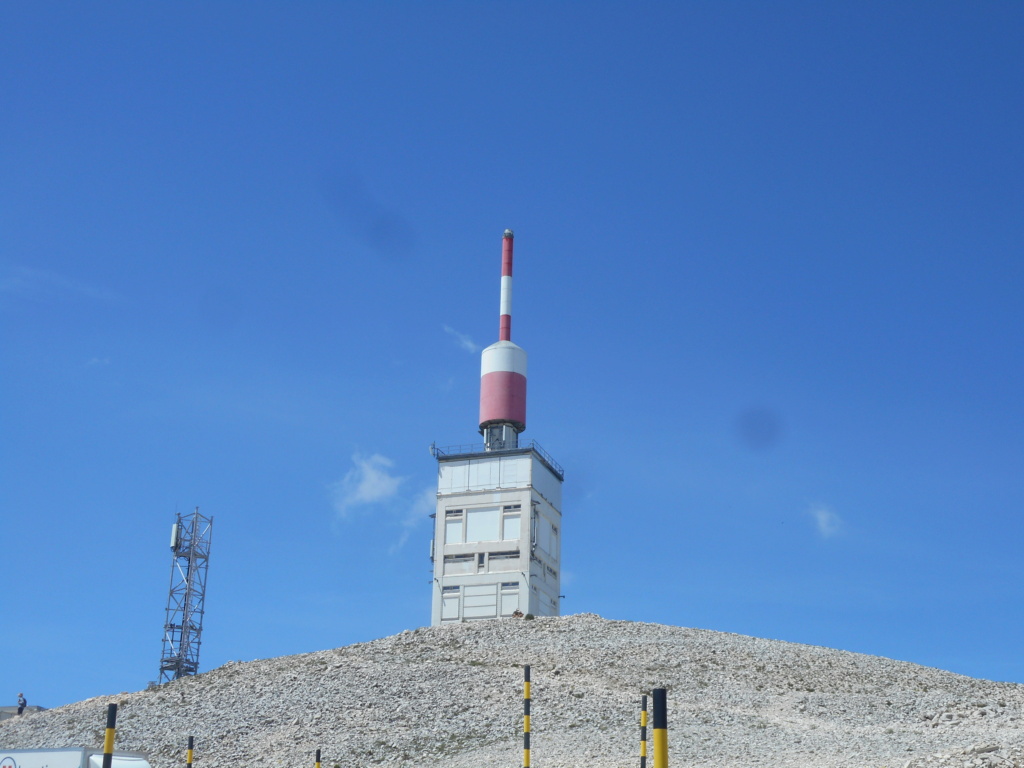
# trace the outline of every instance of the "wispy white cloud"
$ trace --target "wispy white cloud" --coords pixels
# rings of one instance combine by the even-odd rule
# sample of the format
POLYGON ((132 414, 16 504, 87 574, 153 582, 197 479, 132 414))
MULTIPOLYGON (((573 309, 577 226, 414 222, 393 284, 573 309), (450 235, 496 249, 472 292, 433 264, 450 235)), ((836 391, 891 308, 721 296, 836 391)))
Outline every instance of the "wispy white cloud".
POLYGON ((329 486, 333 503, 339 523, 348 523, 358 517, 357 513, 362 508, 375 507, 374 521, 386 520, 387 527, 397 528, 398 533, 388 552, 393 554, 403 547, 417 527, 421 526, 436 509, 436 488, 429 486, 414 494, 402 492, 402 486, 409 478, 394 473, 394 463, 388 458, 377 453, 367 457, 357 454, 352 457, 352 466, 341 480, 329 486))
POLYGON ((469 353, 476 353, 482 348, 477 344, 467 335, 458 331, 445 324, 444 331, 453 337, 461 348, 469 353))
POLYGON ((111 361, 109 357, 100 358, 98 357, 93 357, 87 361, 86 366, 90 367, 106 365, 109 365, 111 361))
POLYGON ((395 497, 401 484, 406 478, 392 474, 393 462, 385 456, 374 454, 367 458, 357 454, 352 459, 354 465, 341 480, 331 486, 335 510, 341 518, 347 518, 356 507, 389 501, 395 497))
POLYGON ((0 294, 36 298, 41 298, 62 294, 75 294, 96 300, 107 301, 115 299, 116 295, 111 291, 69 277, 51 270, 40 270, 21 266, 7 270, 0 277, 0 294))
POLYGON ((401 520, 399 537, 388 551, 393 554, 403 547, 414 529, 428 519, 430 514, 436 510, 437 492, 433 486, 428 486, 415 496, 408 508, 405 517, 401 520))
POLYGON ((840 516, 833 510, 827 506, 823 505, 815 505, 810 508, 809 513, 813 520, 819 534, 823 538, 831 538, 839 534, 843 529, 843 522, 840 516))

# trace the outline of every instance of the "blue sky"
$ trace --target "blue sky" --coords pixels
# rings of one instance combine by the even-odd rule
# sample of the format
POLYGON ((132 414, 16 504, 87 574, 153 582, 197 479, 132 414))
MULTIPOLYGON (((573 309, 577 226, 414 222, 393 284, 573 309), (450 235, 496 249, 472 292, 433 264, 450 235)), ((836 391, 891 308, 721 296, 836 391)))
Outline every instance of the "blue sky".
POLYGON ((6 579, 0 598, 0 695, 50 706, 142 686, 157 677, 170 561, 167 539, 175 513, 197 506, 215 519, 201 666, 317 650, 387 635, 430 622, 429 504, 437 470, 427 446, 475 442, 480 348, 497 339, 501 231, 517 232, 513 339, 530 353, 528 438, 537 439, 565 468, 562 610, 736 632, 889 656, 986 678, 1024 682, 1021 539, 1024 534, 1024 308, 1024 6, 1018 3, 111 3, 97 4, 0 3, 0 535, 6 579))

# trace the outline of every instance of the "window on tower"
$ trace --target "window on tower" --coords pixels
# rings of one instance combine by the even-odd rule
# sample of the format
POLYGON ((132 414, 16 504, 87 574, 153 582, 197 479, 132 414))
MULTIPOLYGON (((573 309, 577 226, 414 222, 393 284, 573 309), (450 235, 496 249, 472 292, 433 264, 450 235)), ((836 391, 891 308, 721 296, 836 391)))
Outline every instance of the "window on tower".
POLYGON ((505 513, 502 522, 502 539, 507 541, 510 540, 519 540, 521 533, 521 516, 517 513, 513 514, 505 513))
POLYGON ((537 520, 536 533, 536 544, 538 549, 546 553, 551 553, 552 529, 551 524, 546 517, 539 516, 537 520))
POLYGON ((489 562, 488 571, 494 573, 515 571, 519 569, 519 563, 520 553, 517 551, 509 551, 507 552, 494 552, 489 555, 489 562))
POLYGON ((463 542, 463 509, 446 510, 445 523, 445 544, 457 544, 463 542))
POLYGON ((500 509, 496 507, 483 507, 485 508, 470 509, 466 511, 465 543, 500 540, 500 509))
POLYGON ((519 586, 518 582, 505 582, 500 585, 500 614, 503 616, 511 616, 519 606, 519 586))
POLYGON ((442 594, 441 619, 443 621, 457 620, 459 615, 459 610, 460 588, 456 586, 443 587, 442 594))
POLYGON ((504 505, 502 512, 502 524, 501 539, 506 541, 511 540, 519 540, 521 533, 521 505, 517 504, 513 505, 504 505))
POLYGON ((471 555, 451 555, 445 556, 443 564, 443 575, 453 575, 474 573, 475 557, 471 555))

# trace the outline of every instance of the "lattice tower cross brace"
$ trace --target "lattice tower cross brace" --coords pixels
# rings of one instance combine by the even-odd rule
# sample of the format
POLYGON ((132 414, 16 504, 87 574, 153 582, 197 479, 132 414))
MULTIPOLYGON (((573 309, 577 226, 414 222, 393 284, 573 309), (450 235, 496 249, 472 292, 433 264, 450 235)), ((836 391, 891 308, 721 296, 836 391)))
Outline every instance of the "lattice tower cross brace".
POLYGON ((185 676, 197 674, 199 667, 199 655, 213 518, 201 515, 197 506, 191 515, 178 514, 172 530, 171 545, 172 555, 171 578, 166 612, 159 684, 185 676))

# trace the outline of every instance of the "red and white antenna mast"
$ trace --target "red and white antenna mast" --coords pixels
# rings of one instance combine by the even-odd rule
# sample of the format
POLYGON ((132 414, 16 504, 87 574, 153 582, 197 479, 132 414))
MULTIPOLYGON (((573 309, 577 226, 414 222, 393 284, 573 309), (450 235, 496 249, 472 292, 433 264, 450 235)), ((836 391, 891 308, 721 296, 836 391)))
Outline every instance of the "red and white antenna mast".
POLYGON ((486 451, 518 447, 518 434, 526 428, 527 355, 525 351, 511 341, 511 314, 513 249, 514 233, 506 228, 503 236, 499 335, 499 341, 483 350, 481 362, 480 433, 484 436, 486 451))

